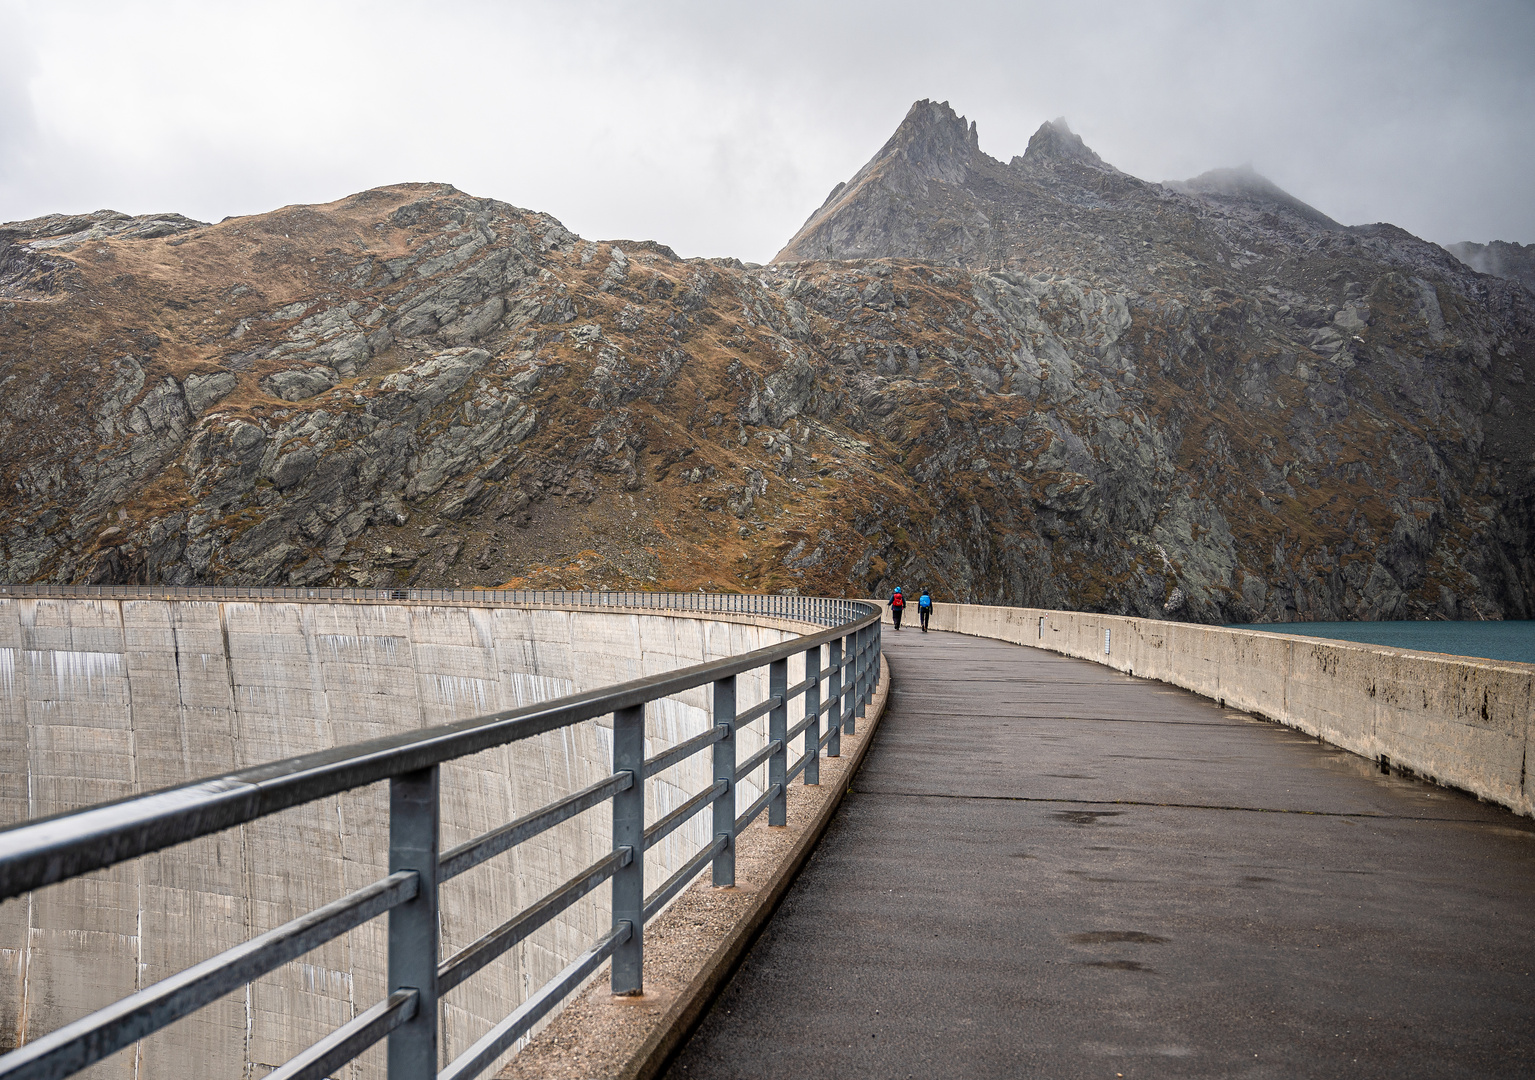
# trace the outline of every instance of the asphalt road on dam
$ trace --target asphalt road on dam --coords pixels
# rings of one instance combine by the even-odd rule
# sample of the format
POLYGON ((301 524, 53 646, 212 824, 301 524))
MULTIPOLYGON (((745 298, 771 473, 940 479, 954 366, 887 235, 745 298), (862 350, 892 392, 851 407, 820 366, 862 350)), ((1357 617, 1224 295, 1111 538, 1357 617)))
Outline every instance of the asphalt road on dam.
POLYGON ((1375 764, 1180 690, 1035 649, 910 628, 885 634, 893 681, 890 705, 852 792, 782 906, 668 1073, 670 1078, 779 1077, 1499 1077, 1535 1075, 1535 828, 1529 820, 1419 781, 1381 774, 1375 764))

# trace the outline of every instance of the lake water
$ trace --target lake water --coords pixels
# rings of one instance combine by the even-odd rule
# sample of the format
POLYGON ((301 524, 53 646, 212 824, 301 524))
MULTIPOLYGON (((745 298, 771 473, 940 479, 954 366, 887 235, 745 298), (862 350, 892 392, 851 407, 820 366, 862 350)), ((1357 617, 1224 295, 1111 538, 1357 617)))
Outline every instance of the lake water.
POLYGON ((1487 659, 1535 663, 1535 620, 1508 621, 1408 621, 1241 624, 1230 628, 1291 634, 1430 651, 1487 659))

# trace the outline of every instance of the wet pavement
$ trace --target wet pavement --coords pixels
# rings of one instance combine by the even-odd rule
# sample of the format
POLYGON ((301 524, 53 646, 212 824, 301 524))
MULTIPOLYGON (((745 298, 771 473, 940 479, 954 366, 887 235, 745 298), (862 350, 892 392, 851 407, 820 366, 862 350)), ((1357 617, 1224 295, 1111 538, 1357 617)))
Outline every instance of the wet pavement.
POLYGON ((667 1075, 672 1079, 742 1077, 1510 1077, 1535 1075, 1535 823, 1453 792, 1379 771, 1375 764, 1180 690, 1039 650, 965 636, 885 628, 892 681, 890 705, 852 792, 782 906, 667 1075))

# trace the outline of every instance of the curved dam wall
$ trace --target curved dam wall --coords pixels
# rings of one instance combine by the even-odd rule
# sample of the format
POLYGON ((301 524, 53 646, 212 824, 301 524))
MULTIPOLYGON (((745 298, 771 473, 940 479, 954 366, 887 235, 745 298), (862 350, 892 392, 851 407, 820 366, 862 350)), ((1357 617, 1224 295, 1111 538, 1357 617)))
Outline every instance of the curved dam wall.
MULTIPOLYGON (((1436 653, 1299 636, 1099 614, 974 605, 937 604, 931 627, 1048 649, 1175 685, 1308 733, 1373 760, 1388 759, 1392 767, 1464 790, 1526 816, 1535 816, 1535 665, 1459 657, 1436 653)), ((906 623, 917 621, 913 603, 906 623)))
MULTIPOLYGON (((533 703, 772 645, 810 627, 727 615, 691 616, 458 605, 160 600, 0 599, 0 826, 283 758, 533 703)), ((378 783, 0 903, 0 1049, 10 1049, 385 875, 388 785, 378 783)), ((386 920, 380 917, 81 1074, 96 1077, 259 1077, 385 996, 386 920)), ((446 764, 442 772, 442 848, 463 842, 611 773, 611 716, 446 764)), ((611 849, 611 809, 605 803, 443 885, 442 956, 468 945, 611 849)), ((446 1063, 588 946, 610 924, 609 890, 603 886, 492 966, 446 996, 442 1011, 446 1063)), ((647 756, 700 733, 710 724, 707 686, 647 708, 647 756)), ((711 781, 710 756, 702 753, 646 782, 647 822, 657 819, 711 781)), ((711 837, 705 812, 646 854, 647 890, 653 889, 711 837)), ((765 671, 738 679, 742 707, 766 697, 765 671)), ((348 1077, 383 1076, 381 1045, 347 1068, 348 1077)), ((764 745, 761 723, 740 732, 742 758, 764 745)), ((737 792, 741 809, 762 792, 765 767, 737 792)), ((791 661, 791 682, 802 678, 802 661, 791 661)))

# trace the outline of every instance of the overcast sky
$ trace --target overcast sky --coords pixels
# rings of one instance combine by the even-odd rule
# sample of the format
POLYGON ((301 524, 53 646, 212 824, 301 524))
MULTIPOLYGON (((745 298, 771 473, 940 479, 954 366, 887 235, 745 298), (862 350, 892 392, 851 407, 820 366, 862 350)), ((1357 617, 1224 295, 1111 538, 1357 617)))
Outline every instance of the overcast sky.
POLYGON ((379 184, 428 179, 551 213, 588 238, 656 238, 683 253, 767 261, 829 192, 877 151, 916 98, 944 100, 978 124, 982 149, 1004 160, 1021 151, 1040 122, 1062 115, 1106 161, 1147 180, 1177 179, 1247 161, 1284 188, 1346 224, 1389 221, 1436 242, 1535 239, 1535 2, 1073 3, 752 2, 500 3, 33 3, 0 0, 0 220, 108 207, 134 213, 173 210, 206 220, 337 198, 379 184))

